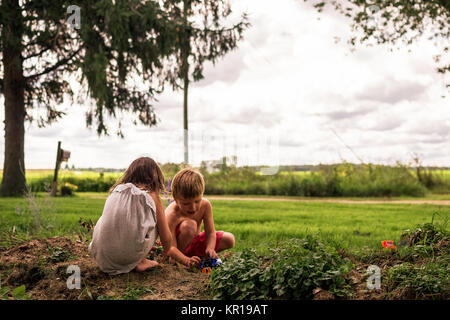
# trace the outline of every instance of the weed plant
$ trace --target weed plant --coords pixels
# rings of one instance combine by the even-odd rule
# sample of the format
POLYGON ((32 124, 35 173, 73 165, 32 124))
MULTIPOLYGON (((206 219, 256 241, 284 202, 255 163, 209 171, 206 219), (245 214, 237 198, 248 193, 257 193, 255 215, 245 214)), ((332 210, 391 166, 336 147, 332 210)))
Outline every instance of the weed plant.
POLYGON ((294 299, 311 299, 313 295, 313 290, 317 288, 324 289, 339 297, 345 297, 349 289, 345 274, 353 267, 349 260, 343 259, 333 250, 323 244, 316 235, 309 235, 303 239, 294 239, 284 242, 278 248, 270 250, 268 254, 258 254, 256 250, 247 248, 232 257, 228 262, 212 272, 211 281, 211 286, 214 299, 269 299, 273 298, 294 299))

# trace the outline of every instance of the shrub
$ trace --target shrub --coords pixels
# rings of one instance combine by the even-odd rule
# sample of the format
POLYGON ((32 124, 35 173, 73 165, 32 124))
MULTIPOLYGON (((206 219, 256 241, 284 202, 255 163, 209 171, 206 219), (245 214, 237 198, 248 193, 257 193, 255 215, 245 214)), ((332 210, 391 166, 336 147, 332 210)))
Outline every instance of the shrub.
POLYGON ((390 297, 394 298, 411 299, 422 299, 426 298, 435 299, 450 299, 450 267, 449 263, 450 245, 450 241, 449 234, 446 228, 446 223, 442 224, 438 222, 434 222, 434 214, 431 222, 418 225, 414 230, 406 230, 401 237, 403 243, 408 245, 398 255, 403 261, 408 260, 406 262, 396 265, 388 270, 387 275, 386 286, 390 297))
POLYGON ((379 196, 385 197, 406 195, 415 196, 422 196, 428 191, 412 173, 409 167, 400 164, 394 167, 368 164, 358 165, 345 163, 336 165, 320 165, 318 171, 309 174, 299 175, 291 172, 286 174, 279 173, 272 175, 264 176, 248 168, 239 168, 229 167, 224 171, 210 173, 203 171, 205 179, 207 194, 241 194, 256 195, 261 194, 279 196, 352 196, 356 197, 379 196))
POLYGON ((68 182, 66 182, 61 188, 60 192, 62 196, 72 196, 73 192, 77 190, 78 188, 78 186, 71 184, 68 182))
POLYGON ((348 287, 345 275, 350 269, 352 263, 339 257, 337 253, 324 245, 314 236, 308 236, 304 239, 293 239, 282 244, 279 248, 270 250, 270 254, 262 255, 258 254, 254 249, 246 249, 235 255, 218 269, 213 270, 211 278, 212 291, 215 299, 266 299, 279 297, 285 299, 311 299, 313 295, 313 290, 317 288, 324 289, 339 297, 346 295, 348 287))
MULTIPOLYGON (((199 168, 205 179, 205 194, 232 194, 290 196, 313 196, 317 197, 330 196, 364 197, 373 196, 387 197, 407 195, 412 196, 422 196, 426 194, 427 188, 414 174, 410 167, 403 165, 390 166, 367 164, 357 165, 346 163, 331 165, 320 165, 316 171, 298 175, 294 172, 279 172, 274 175, 262 175, 254 168, 245 167, 239 168, 228 166, 217 172, 209 172, 203 168, 199 168)), ((120 175, 91 174, 87 173, 79 176, 75 175, 65 175, 63 181, 77 186, 79 192, 107 192, 120 175)), ((53 176, 49 175, 27 180, 31 190, 35 192, 49 191, 53 176)), ((166 164, 161 166, 166 178, 172 177, 183 166, 174 164, 166 164)), ((450 179, 445 183, 433 186, 443 192, 450 188, 450 179)))

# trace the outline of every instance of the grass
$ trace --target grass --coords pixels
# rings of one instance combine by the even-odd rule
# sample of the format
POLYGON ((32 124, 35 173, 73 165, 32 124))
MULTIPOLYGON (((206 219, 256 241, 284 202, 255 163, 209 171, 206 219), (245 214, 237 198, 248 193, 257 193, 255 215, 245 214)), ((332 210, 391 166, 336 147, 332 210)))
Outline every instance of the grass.
MULTIPOLYGON (((398 240, 403 231, 415 225, 431 221, 433 214, 444 219, 450 218, 450 206, 399 204, 350 204, 319 202, 241 201, 211 200, 216 229, 232 232, 236 238, 236 246, 234 250, 241 250, 246 247, 265 248, 276 246, 278 241, 303 237, 308 234, 320 232, 322 238, 336 247, 357 251, 363 247, 379 248, 381 240, 398 240)), ((102 214, 107 193, 79 193, 73 197, 58 197, 47 200, 42 193, 34 199, 42 214, 39 232, 34 236, 43 237, 77 234, 80 230, 79 219, 91 220, 95 223, 102 214)), ((29 238, 32 234, 29 227, 30 222, 26 217, 27 213, 21 216, 16 213, 28 209, 29 203, 25 198, 0 198, 0 239, 11 233, 14 227, 15 233, 29 238)))
MULTIPOLYGON (((239 195, 226 194, 222 195, 205 195, 205 198, 211 197, 218 198, 224 198, 229 197, 246 199, 247 198, 258 198, 265 199, 263 198, 279 199, 283 202, 283 199, 314 200, 352 200, 357 201, 374 200, 378 201, 389 200, 412 200, 416 201, 427 200, 450 200, 450 194, 428 194, 422 197, 403 196, 393 197, 327 197, 313 197, 291 196, 279 196, 275 195, 271 196, 263 195, 239 195)), ((75 197, 87 198, 92 199, 103 199, 105 200, 109 193, 107 192, 76 192, 75 197)), ((42 196, 45 196, 45 193, 37 193, 42 196)))
MULTIPOLYGON (((336 201, 345 200, 360 201, 373 200, 377 201, 392 200, 411 200, 415 201, 430 200, 450 200, 450 193, 442 194, 434 194, 430 193, 421 197, 409 196, 380 197, 321 197, 289 196, 283 196, 275 195, 271 196, 263 195, 235 195, 231 194, 217 195, 210 195, 215 198, 219 198, 221 197, 225 198, 229 197, 246 199, 244 198, 258 198, 265 199, 263 198, 279 199, 281 202, 283 199, 302 200, 338 200, 336 201)), ((98 197, 100 193, 85 193, 87 196, 98 197)), ((107 196, 107 193, 104 193, 105 197, 107 196)), ((206 194, 205 197, 209 197, 206 194)))
POLYGON ((277 241, 293 238, 301 238, 309 234, 319 232, 324 240, 339 247, 355 251, 366 246, 370 248, 379 248, 381 240, 398 240, 403 231, 414 225, 430 221, 434 212, 443 217, 450 217, 450 208, 428 205, 380 204, 360 205, 328 203, 271 202, 226 201, 212 201, 214 212, 216 229, 231 230, 237 237, 237 250, 247 247, 268 247, 275 246, 277 241))
MULTIPOLYGON (((325 202, 310 202, 226 200, 209 200, 212 202, 216 229, 232 232, 237 239, 230 262, 213 274, 211 293, 220 298, 231 299, 246 299, 263 298, 310 299, 316 287, 327 290, 337 297, 349 297, 357 293, 351 285, 347 272, 352 269, 354 260, 344 259, 349 254, 361 264, 384 265, 383 285, 387 290, 381 292, 379 298, 447 299, 449 295, 448 288, 448 247, 427 245, 429 241, 437 244, 447 232, 447 221, 450 217, 450 206, 423 204, 352 204, 325 202), (399 247, 398 253, 392 254, 381 249, 381 240, 394 240, 399 247), (400 240, 409 242, 411 246, 402 245, 400 240), (319 242, 325 245, 326 250, 320 249, 319 242), (430 225, 441 221, 443 224, 430 225)), ((79 222, 96 222, 101 215, 107 194, 88 192, 69 197, 48 198, 43 192, 27 198, 0 198, 0 248, 16 245, 18 241, 44 237, 81 235, 88 240, 90 235, 79 222)), ((154 293, 155 289, 128 280, 124 292, 104 292, 96 299, 103 300, 135 300, 154 293)), ((48 258, 40 258, 39 272, 45 275, 49 270, 44 264, 70 261, 78 257, 57 246, 46 246, 48 258)), ((25 289, 19 282, 0 288, 0 299, 28 299, 25 289)), ((97 288, 84 282, 84 287, 77 299, 85 297, 94 299, 97 288)))

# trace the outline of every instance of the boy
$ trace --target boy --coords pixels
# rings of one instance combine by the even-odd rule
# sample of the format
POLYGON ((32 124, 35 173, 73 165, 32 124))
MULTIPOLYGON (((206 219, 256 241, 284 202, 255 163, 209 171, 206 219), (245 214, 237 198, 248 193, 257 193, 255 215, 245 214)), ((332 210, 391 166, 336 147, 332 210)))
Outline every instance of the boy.
POLYGON ((172 235, 172 243, 177 245, 177 248, 188 257, 198 256, 203 257, 218 258, 217 252, 228 249, 233 247, 235 242, 234 235, 228 232, 218 231, 215 230, 212 211, 212 207, 209 201, 203 198, 203 195, 205 186, 203 176, 198 172, 191 169, 183 169, 176 174, 171 185, 174 201, 166 209, 166 216, 168 225, 172 235), (201 227, 203 221, 204 231, 201 233, 201 227))

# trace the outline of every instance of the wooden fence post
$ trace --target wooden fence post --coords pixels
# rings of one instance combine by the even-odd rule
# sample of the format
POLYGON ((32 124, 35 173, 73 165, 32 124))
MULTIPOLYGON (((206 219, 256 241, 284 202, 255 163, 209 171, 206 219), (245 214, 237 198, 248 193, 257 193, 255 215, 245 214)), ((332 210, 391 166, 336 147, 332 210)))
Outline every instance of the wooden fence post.
POLYGON ((56 196, 57 188, 57 182, 58 172, 60 165, 61 161, 61 141, 58 141, 57 153, 56 162, 54 173, 54 174, 50 196, 54 197, 56 196))

